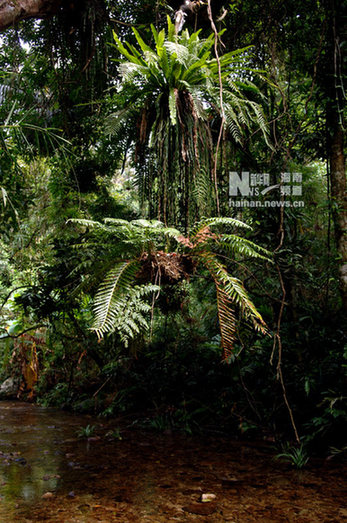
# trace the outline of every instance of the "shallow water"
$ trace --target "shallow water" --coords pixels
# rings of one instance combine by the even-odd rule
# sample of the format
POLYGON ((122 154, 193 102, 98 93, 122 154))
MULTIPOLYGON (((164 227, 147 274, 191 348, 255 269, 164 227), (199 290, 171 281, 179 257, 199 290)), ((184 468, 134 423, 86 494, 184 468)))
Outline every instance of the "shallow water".
POLYGON ((117 427, 115 420, 107 423, 91 416, 80 416, 24 403, 0 401, 0 523, 27 523, 39 521, 72 523, 113 522, 150 522, 157 523, 195 521, 208 522, 261 523, 265 522, 332 523, 347 521, 345 470, 345 464, 312 459, 308 467, 300 473, 273 459, 273 451, 262 442, 242 443, 224 438, 204 438, 173 434, 160 435, 138 430, 121 429, 122 440, 109 434, 117 427), (95 436, 82 440, 75 436, 79 428, 88 424, 96 427, 95 436), (216 497, 211 503, 201 503, 200 498, 203 493, 212 493, 216 497))
POLYGON ((13 510, 19 502, 29 505, 36 502, 45 492, 58 490, 65 480, 69 470, 66 466, 66 458, 62 448, 62 443, 68 438, 75 438, 77 429, 81 424, 81 418, 62 412, 51 409, 42 408, 26 403, 2 401, 0 407, 0 517, 4 518, 9 509, 13 510))

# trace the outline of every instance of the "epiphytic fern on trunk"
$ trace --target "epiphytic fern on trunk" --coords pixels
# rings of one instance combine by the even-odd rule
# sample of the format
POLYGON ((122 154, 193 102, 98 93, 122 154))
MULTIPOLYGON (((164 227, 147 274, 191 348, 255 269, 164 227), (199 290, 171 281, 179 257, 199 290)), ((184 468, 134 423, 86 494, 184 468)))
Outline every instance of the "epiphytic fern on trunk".
POLYGON ((117 331, 125 345, 131 339, 148 328, 147 319, 151 306, 145 298, 149 295, 160 291, 160 285, 174 284, 193 275, 200 268, 207 270, 216 287, 217 308, 223 353, 227 359, 233 350, 236 330, 236 323, 235 311, 240 312, 242 317, 251 322, 254 328, 264 334, 267 330, 264 321, 251 300, 241 281, 229 273, 226 265, 219 258, 225 252, 230 256, 242 255, 268 260, 271 255, 267 250, 250 241, 230 232, 222 233, 222 229, 251 229, 248 225, 236 219, 228 217, 203 219, 193 226, 189 236, 183 236, 177 229, 165 227, 160 221, 136 220, 131 222, 115 219, 106 219, 104 224, 87 220, 73 220, 79 224, 94 228, 104 242, 108 241, 111 246, 116 245, 118 252, 113 264, 113 268, 108 271, 97 291, 94 301, 94 321, 92 328, 101 339, 106 333, 117 331))

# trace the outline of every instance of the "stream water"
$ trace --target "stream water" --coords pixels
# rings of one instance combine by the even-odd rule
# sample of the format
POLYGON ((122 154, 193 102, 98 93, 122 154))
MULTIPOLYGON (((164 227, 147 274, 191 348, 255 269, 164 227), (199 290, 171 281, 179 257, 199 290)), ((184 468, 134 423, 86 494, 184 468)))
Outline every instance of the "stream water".
POLYGON ((147 522, 159 523, 192 521, 241 523, 254 522, 334 523, 347 521, 345 465, 335 461, 311 460, 305 471, 296 471, 273 459, 273 450, 263 443, 242 443, 220 438, 204 438, 173 434, 160 435, 138 430, 123 429, 120 436, 115 422, 103 422, 90 416, 79 416, 26 403, 3 401, 0 405, 0 523, 27 523, 39 521, 72 523, 113 522, 147 522), (77 430, 88 425, 95 425, 95 435, 82 439, 76 436, 77 430), (213 494, 212 500, 206 503, 201 502, 201 494, 213 494))

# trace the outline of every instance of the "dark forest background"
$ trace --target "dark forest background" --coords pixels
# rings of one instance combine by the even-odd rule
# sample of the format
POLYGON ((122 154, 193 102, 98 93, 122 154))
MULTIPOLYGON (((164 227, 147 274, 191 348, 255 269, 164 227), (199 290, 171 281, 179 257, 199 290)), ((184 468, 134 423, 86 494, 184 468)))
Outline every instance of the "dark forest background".
MULTIPOLYGON (((2 23, 0 67, 0 216, 0 352, 2 381, 11 378, 15 397, 104 416, 119 416, 151 429, 232 434, 241 438, 261 438, 304 445, 310 452, 334 454, 344 453, 346 361, 345 326, 347 270, 344 139, 346 22, 342 2, 332 0, 193 2, 180 33, 173 32, 180 2, 117 1, 88 0, 84 2, 46 2, 46 10, 22 20, 26 13, 2 23), (302 174, 302 207, 229 207, 229 171, 270 174, 271 185, 280 184, 282 172, 302 174), (95 295, 103 308, 107 299, 114 315, 101 326, 95 306, 95 295), (118 279, 117 296, 109 291, 118 279), (238 219, 252 228, 238 227, 238 219)), ((295 195, 281 195, 280 201, 296 202, 295 195)))

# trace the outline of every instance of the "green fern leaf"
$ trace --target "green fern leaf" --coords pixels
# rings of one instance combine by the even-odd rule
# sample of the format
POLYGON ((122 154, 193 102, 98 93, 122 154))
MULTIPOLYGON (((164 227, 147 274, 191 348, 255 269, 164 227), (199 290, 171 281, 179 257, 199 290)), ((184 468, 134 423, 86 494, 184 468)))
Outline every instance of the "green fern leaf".
POLYGON ((94 311, 95 319, 91 330, 95 330, 100 339, 104 333, 113 329, 113 324, 122 303, 123 296, 130 290, 134 283, 135 275, 139 268, 139 263, 135 260, 132 260, 124 262, 118 263, 108 274, 100 286, 94 300, 94 311))

